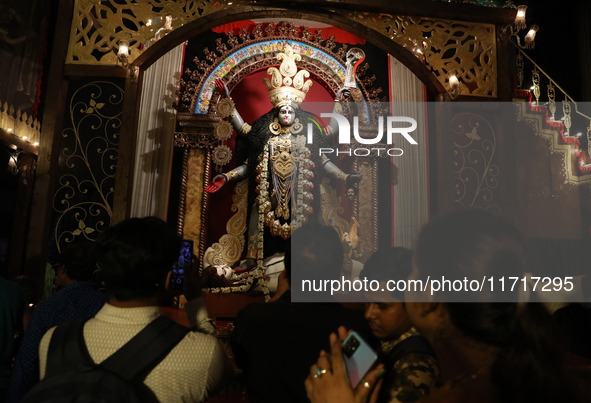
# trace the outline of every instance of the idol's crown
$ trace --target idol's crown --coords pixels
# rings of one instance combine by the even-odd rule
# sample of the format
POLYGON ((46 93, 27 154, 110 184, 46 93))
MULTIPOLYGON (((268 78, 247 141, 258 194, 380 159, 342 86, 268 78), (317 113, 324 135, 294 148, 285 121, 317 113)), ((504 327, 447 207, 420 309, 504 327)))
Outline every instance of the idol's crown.
POLYGON ((284 52, 277 53, 277 59, 282 60, 279 70, 275 67, 271 67, 266 71, 271 77, 271 81, 267 78, 262 79, 269 93, 270 100, 274 107, 280 107, 286 105, 290 105, 297 109, 303 101, 312 83, 311 79, 305 80, 311 74, 305 69, 298 70, 295 62, 301 60, 300 54, 294 54, 293 49, 288 43, 284 47, 284 52))

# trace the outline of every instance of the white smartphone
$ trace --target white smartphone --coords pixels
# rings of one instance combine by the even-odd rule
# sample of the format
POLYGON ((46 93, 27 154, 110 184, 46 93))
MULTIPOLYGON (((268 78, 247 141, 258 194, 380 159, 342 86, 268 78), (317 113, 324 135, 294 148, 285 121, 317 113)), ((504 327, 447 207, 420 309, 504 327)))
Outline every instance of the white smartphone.
POLYGON ((359 334, 354 331, 352 331, 342 343, 342 352, 346 367, 350 383, 353 388, 357 387, 361 381, 377 360, 377 355, 369 345, 363 340, 359 334))

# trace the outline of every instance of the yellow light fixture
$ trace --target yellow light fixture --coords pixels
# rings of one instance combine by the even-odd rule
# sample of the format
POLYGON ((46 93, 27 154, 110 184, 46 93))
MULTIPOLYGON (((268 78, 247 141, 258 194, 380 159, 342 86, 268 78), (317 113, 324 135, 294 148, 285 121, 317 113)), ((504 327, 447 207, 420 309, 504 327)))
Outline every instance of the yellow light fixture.
POLYGON ((519 7, 518 5, 516 17, 514 23, 516 29, 518 30, 525 29, 526 27, 526 12, 527 6, 525 5, 520 5, 519 7))
POLYGON ((117 57, 118 60, 121 65, 125 67, 128 65, 128 59, 130 54, 129 51, 129 42, 125 40, 120 40, 118 44, 119 46, 117 57))
POLYGON ((534 47, 536 34, 539 29, 540 28, 536 25, 531 25, 530 29, 525 37, 524 41, 526 49, 533 49, 534 47))

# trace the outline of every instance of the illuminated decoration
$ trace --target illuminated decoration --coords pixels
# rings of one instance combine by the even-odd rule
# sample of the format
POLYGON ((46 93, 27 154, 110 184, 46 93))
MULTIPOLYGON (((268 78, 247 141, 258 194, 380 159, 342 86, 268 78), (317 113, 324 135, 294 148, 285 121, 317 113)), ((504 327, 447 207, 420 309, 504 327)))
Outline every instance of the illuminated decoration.
POLYGON ((449 84, 449 88, 448 93, 449 97, 453 100, 457 98, 459 96, 461 88, 460 82, 455 74, 452 74, 449 78, 448 82, 449 84))
MULTIPOLYGON (((245 0, 186 2, 179 2, 175 0, 120 1, 76 0, 66 61, 69 64, 117 64, 116 50, 120 40, 128 40, 130 54, 128 62, 132 63, 152 42, 188 23, 199 20, 217 12, 236 11, 238 7, 252 7, 251 2, 245 0)), ((466 95, 497 97, 497 66, 495 27, 491 24, 451 21, 384 14, 379 13, 350 12, 348 17, 389 38, 408 50, 425 63, 445 88, 449 71, 453 69, 470 90, 466 95)))
POLYGON ((529 49, 533 49, 534 47, 535 42, 534 42, 536 34, 539 29, 540 28, 536 25, 532 25, 530 29, 524 38, 525 48, 529 49))
POLYGON ((118 48, 117 58, 121 65, 125 67, 128 65, 129 51, 129 42, 124 40, 120 40, 122 41, 119 41, 119 50, 118 48))
POLYGON ((22 112, 6 102, 0 101, 0 129, 19 138, 24 141, 30 143, 35 147, 37 147, 40 136, 40 122, 31 115, 26 112, 22 112))
POLYGON ((521 39, 519 36, 519 32, 526 28, 526 14, 527 6, 525 5, 518 6, 516 16, 513 25, 504 26, 500 31, 502 36, 506 36, 515 39, 515 44, 522 49, 533 49, 535 44, 535 38, 536 34, 539 29, 538 25, 532 25, 524 38, 524 43, 522 46, 521 39))
POLYGON ((455 71, 457 76, 466 86, 470 90, 465 95, 492 97, 497 97, 497 60, 495 26, 490 24, 454 21, 445 21, 426 18, 393 15, 380 13, 349 12, 348 17, 389 38, 411 52, 431 71, 445 88, 449 90, 448 76, 451 71, 455 71))
POLYGON ((517 12, 516 17, 514 23, 515 28, 518 30, 525 29, 526 27, 526 14, 527 6, 525 5, 521 5, 517 7, 517 12))

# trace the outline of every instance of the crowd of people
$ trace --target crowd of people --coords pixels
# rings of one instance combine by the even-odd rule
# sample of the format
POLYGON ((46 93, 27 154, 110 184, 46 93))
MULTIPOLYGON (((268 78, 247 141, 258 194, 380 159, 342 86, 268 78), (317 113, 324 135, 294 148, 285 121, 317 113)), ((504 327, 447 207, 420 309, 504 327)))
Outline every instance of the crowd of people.
MULTIPOLYGON (((575 305, 553 317, 543 304, 531 302, 449 302, 433 299, 415 300, 405 296, 366 292, 365 311, 350 309, 336 301, 297 303, 291 301, 292 271, 302 268, 323 278, 338 278, 343 264, 343 249, 338 234, 330 227, 308 224, 298 229, 286 251, 285 266, 272 302, 250 304, 238 314, 230 339, 235 363, 244 372, 244 383, 249 402, 404 402, 585 402, 591 398, 583 380, 570 364, 574 355, 583 363, 591 363, 589 355, 590 324, 578 323, 576 318, 590 318, 587 306, 575 305), (377 353, 378 361, 353 384, 344 358, 343 342, 352 332, 377 353), (579 326, 569 339, 572 322, 579 326)), ((61 290, 34 310, 17 352, 12 335, 22 331, 26 304, 23 292, 14 284, 0 278, 3 328, 1 390, 8 402, 52 401, 53 396, 82 395, 89 401, 115 401, 115 396, 126 401, 201 402, 226 388, 235 372, 218 338, 202 297, 199 267, 185 273, 184 291, 190 330, 164 318, 162 308, 167 276, 178 259, 181 240, 161 219, 149 217, 126 219, 103 232, 95 244, 76 245, 62 252, 56 273, 61 290), (129 373, 117 374, 110 356, 121 360, 119 364, 129 373)), ((482 277, 494 273, 526 273, 528 269, 524 243, 515 228, 496 217, 478 211, 464 210, 434 219, 422 229, 414 251, 398 247, 379 249, 366 262, 360 276, 382 284, 393 278, 419 278, 449 270, 482 277)))

